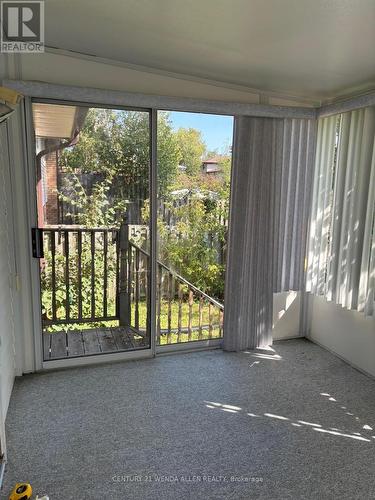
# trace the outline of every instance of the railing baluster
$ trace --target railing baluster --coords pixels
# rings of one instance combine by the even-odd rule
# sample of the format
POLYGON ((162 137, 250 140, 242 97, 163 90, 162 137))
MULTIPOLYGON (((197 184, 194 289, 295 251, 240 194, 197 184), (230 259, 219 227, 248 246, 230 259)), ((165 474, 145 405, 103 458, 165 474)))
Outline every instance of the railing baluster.
POLYGON ((167 343, 170 344, 171 342, 171 333, 172 309, 172 277, 173 277, 171 273, 169 273, 168 276, 168 326, 167 339, 167 343))
POLYGON ((132 247, 129 241, 129 225, 125 219, 122 221, 118 235, 119 243, 119 262, 120 260, 119 269, 118 310, 119 324, 123 327, 128 327, 131 323, 131 261, 132 247))
POLYGON ((94 319, 95 317, 95 232, 91 230, 90 232, 91 234, 91 288, 91 318, 94 319))
POLYGON ((127 320, 129 325, 132 325, 132 301, 134 298, 134 294, 132 294, 132 288, 133 266, 133 247, 129 245, 128 252, 128 261, 127 266, 128 264, 127 282, 128 304, 129 304, 128 309, 128 320, 127 320))
POLYGON ((189 298, 188 302, 189 306, 188 323, 188 340, 190 341, 192 337, 192 322, 193 302, 193 292, 190 288, 189 290, 189 298))
POLYGON ((52 296, 52 318, 53 320, 57 320, 57 316, 56 295, 56 260, 55 262, 56 252, 55 231, 52 230, 50 233, 51 243, 51 274, 52 296))
POLYGON ((151 306, 151 297, 149 296, 150 284, 150 275, 149 271, 150 267, 150 261, 149 256, 145 255, 143 256, 144 260, 144 266, 143 270, 144 274, 144 295, 146 302, 147 306, 146 323, 146 328, 148 327, 149 323, 149 317, 151 306))
POLYGON ((212 305, 210 301, 209 304, 209 322, 209 339, 213 338, 212 337, 213 326, 212 321, 212 305))
POLYGON ((115 265, 116 272, 115 283, 116 302, 115 305, 115 314, 119 319, 120 317, 120 262, 121 258, 120 253, 120 232, 115 232, 117 233, 112 233, 112 243, 114 243, 115 247, 116 264, 115 265))
POLYGON ((77 268, 78 290, 78 317, 80 320, 83 316, 82 309, 82 232, 78 229, 77 236, 77 268))
POLYGON ((199 324, 198 339, 201 340, 202 338, 202 328, 203 310, 203 297, 201 294, 199 297, 199 324))
POLYGON ((108 263, 108 233, 107 231, 103 231, 103 264, 104 268, 103 275, 103 316, 106 317, 107 315, 107 298, 108 278, 108 271, 107 267, 108 263))
POLYGON ((67 322, 70 318, 70 294, 69 283, 70 279, 69 266, 69 233, 68 231, 64 231, 64 242, 65 264, 65 288, 66 294, 65 309, 65 313, 67 322))
POLYGON ((182 324, 182 299, 183 293, 181 284, 179 282, 178 287, 178 328, 177 341, 178 343, 181 342, 182 324))
POLYGON ((139 276, 140 260, 139 249, 136 249, 135 254, 135 329, 139 331, 139 311, 140 291, 140 283, 139 276))
POLYGON ((223 310, 220 309, 219 312, 219 336, 222 337, 223 335, 223 310))
POLYGON ((158 272, 157 293, 158 302, 157 307, 157 345, 160 345, 161 323, 161 313, 162 291, 162 277, 163 269, 159 264, 158 268, 158 272))

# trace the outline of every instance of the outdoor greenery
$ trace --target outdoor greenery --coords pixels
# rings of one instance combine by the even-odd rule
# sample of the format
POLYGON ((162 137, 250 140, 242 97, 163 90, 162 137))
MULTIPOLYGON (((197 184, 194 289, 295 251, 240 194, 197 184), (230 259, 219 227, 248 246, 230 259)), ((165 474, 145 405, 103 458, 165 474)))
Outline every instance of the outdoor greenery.
MULTIPOLYGON (((219 300, 223 300, 226 233, 224 221, 227 217, 230 181, 230 155, 228 151, 220 157, 221 174, 216 177, 204 175, 201 170, 202 160, 218 153, 208 151, 199 131, 191 128, 174 130, 167 112, 158 112, 158 197, 171 219, 166 220, 161 210, 158 216, 159 248, 159 260, 203 291, 219 300)), ((64 184, 58 193, 61 202, 72 209, 69 215, 72 223, 89 228, 101 227, 118 228, 125 214, 132 214, 133 223, 147 225, 149 221, 149 154, 150 150, 149 115, 143 112, 90 108, 75 144, 61 151, 59 158, 59 170, 64 176, 64 184)), ((91 274, 90 262, 92 256, 89 242, 84 241, 82 247, 82 288, 84 297, 83 308, 84 315, 90 316, 91 274)), ((64 317, 66 301, 65 284, 65 257, 62 252, 56 258, 57 307, 58 316, 64 317)), ((51 275, 51 253, 46 251, 45 270, 42 274, 42 299, 45 318, 52 318, 51 275)), ((95 267, 95 301, 100 311, 103 300, 103 239, 96 240, 95 267)), ((76 315, 78 297, 76 255, 73 250, 69 256, 70 278, 70 302, 71 316, 76 315)), ((113 313, 115 306, 115 293, 109 290, 109 313, 113 313)), ((172 323, 177 325, 178 305, 174 302, 172 308, 172 323)), ((70 246, 76 250, 77 242, 71 234, 70 246)), ((165 308, 162 307, 161 324, 166 323, 165 308)), ((115 268, 110 268, 110 279, 114 280, 115 268)), ((140 314, 146 314, 145 303, 140 314)), ((185 310, 182 321, 187 322, 185 310)), ((204 308, 204 321, 208 313, 204 308)))
MULTIPOLYGON (((160 112, 158 118, 158 182, 159 196, 175 221, 173 229, 160 215, 158 220, 160 259, 204 291, 223 300, 225 246, 226 230, 223 220, 227 217, 230 180, 230 154, 221 156, 222 175, 216 177, 203 175, 201 171, 202 159, 217 153, 207 151, 199 130, 179 128, 176 132, 172 128, 168 113, 160 112), (189 203, 176 206, 174 193, 184 189, 189 190, 189 203), (181 171, 178 165, 182 165, 187 168, 181 171)), ((119 111, 90 108, 77 144, 64 150, 60 157, 60 168, 69 175, 70 189, 59 192, 61 199, 76 207, 74 222, 85 227, 118 227, 126 210, 137 202, 139 211, 139 222, 147 224, 149 220, 148 186, 149 176, 149 127, 148 114, 136 111, 119 111), (97 180, 89 191, 80 180, 80 174, 95 174, 97 180)))
MULTIPOLYGON (((89 227, 110 226, 118 226, 129 205, 135 201, 144 200, 149 197, 149 152, 150 148, 149 117, 147 113, 135 111, 118 111, 103 109, 90 108, 87 115, 77 143, 63 151, 59 159, 59 168, 64 172, 67 183, 64 190, 59 191, 60 199, 77 208, 72 222, 89 227), (83 181, 85 174, 89 174, 94 182, 91 189, 87 189, 83 181)), ((158 151, 159 157, 158 180, 161 196, 165 192, 177 173, 178 153, 174 136, 166 114, 160 113, 158 124, 158 151)))
POLYGON ((192 196, 189 204, 170 208, 176 218, 176 222, 172 232, 167 222, 159 218, 158 225, 160 243, 159 248, 160 260, 166 263, 194 285, 208 294, 222 300, 224 291, 224 273, 225 269, 224 250, 226 235, 226 228, 221 222, 227 211, 227 204, 220 204, 216 201, 209 203, 201 198, 192 196))

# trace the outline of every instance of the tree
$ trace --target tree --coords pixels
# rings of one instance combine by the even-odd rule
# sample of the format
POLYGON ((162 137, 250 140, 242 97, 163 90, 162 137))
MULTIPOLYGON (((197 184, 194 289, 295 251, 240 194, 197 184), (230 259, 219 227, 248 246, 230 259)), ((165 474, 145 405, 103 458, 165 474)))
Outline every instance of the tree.
MULTIPOLYGON (((158 194, 172 215, 175 222, 170 225, 160 216, 158 221, 160 249, 160 259, 203 290, 219 298, 223 297, 224 254, 226 227, 223 222, 227 215, 230 175, 230 156, 222 156, 222 175, 216 177, 202 174, 201 170, 202 158, 207 155, 206 147, 198 130, 181 128, 174 132, 167 112, 158 112, 158 194), (183 188, 190 190, 188 203, 175 204, 176 199, 170 195, 171 191, 183 188), (179 172, 178 164, 186 165, 186 172, 179 172)), ((132 217, 130 222, 144 225, 149 222, 149 177, 150 155, 149 114, 143 112, 94 109, 89 110, 77 144, 64 150, 60 158, 60 169, 67 174, 66 184, 60 194, 61 199, 72 206, 76 214, 73 222, 89 227, 113 227, 119 225, 126 210, 136 210, 138 219, 132 217), (85 174, 92 180, 90 187, 84 181, 85 174)))
POLYGON ((206 146, 202 138, 201 132, 192 128, 181 128, 177 130, 176 135, 177 146, 179 155, 179 164, 186 166, 186 174, 189 176, 194 176, 199 174, 201 170, 202 158, 206 150, 206 146))
POLYGON ((163 196, 167 194, 175 177, 178 173, 179 155, 178 145, 175 132, 173 131, 168 112, 160 111, 158 115, 157 142, 158 176, 158 195, 163 196))
MULTIPOLYGON (((59 159, 59 166, 64 174, 65 184, 60 192, 60 199, 75 206, 75 222, 85 225, 113 225, 119 222, 126 208, 132 206, 134 222, 138 218, 143 204, 149 195, 150 141, 149 114, 145 112, 90 108, 76 144, 64 150, 59 159), (84 184, 84 177, 89 174, 90 185, 84 184)), ((159 194, 163 195, 177 174, 178 164, 178 150, 168 113, 160 112, 158 119, 158 172, 159 194)))

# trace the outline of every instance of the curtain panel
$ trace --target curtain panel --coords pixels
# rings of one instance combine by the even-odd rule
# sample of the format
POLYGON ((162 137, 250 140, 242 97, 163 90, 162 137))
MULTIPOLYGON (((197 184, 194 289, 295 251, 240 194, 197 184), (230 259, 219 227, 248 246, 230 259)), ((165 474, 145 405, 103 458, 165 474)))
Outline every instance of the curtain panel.
POLYGON ((308 246, 308 264, 306 284, 307 291, 324 296, 329 300, 348 308, 363 312, 367 315, 375 315, 374 299, 375 280, 375 107, 368 107, 319 120, 310 230, 308 246))
POLYGON ((244 117, 240 116, 235 121, 231 195, 231 205, 226 282, 224 328, 224 350, 235 351, 265 346, 272 343, 273 292, 288 290, 301 290, 304 282, 304 264, 309 208, 310 204, 315 138, 315 120, 244 117))

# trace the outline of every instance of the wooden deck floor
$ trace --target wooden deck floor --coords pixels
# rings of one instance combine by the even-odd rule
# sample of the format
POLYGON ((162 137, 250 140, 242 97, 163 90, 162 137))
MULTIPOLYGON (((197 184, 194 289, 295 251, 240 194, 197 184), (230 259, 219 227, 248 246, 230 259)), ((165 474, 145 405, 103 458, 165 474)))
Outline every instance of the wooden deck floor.
POLYGON ((83 356, 128 350, 144 347, 146 342, 141 338, 135 338, 134 333, 123 327, 113 327, 111 328, 79 330, 64 332, 43 333, 44 361, 50 360, 83 356))

